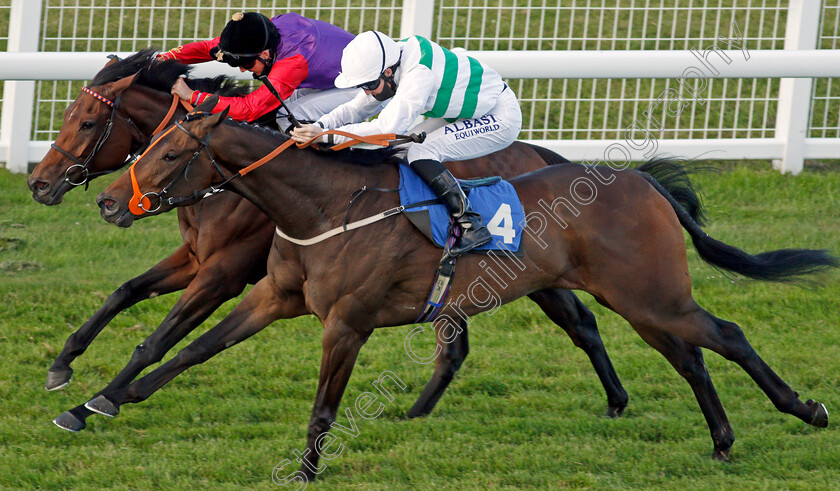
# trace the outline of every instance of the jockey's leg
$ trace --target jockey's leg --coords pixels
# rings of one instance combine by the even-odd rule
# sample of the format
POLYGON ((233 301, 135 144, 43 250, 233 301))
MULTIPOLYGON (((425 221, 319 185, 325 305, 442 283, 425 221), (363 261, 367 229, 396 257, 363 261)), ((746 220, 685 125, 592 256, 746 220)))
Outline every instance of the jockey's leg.
POLYGON ((492 240, 492 236, 483 224, 479 214, 473 211, 465 194, 454 177, 439 160, 422 159, 408 162, 411 167, 431 188, 434 193, 441 199, 462 230, 461 235, 450 248, 450 255, 454 257, 464 254, 477 247, 484 245, 492 240))
POLYGON ((447 124, 435 124, 435 120, 430 120, 419 125, 415 128, 428 128, 426 139, 422 143, 410 144, 406 157, 409 164, 444 202, 462 230, 462 235, 450 249, 451 256, 463 254, 490 241, 492 237, 482 223, 479 215, 471 210, 469 202, 457 182, 440 162, 470 159, 486 155, 509 146, 517 137, 521 128, 522 118, 518 102, 511 89, 506 87, 499 95, 495 106, 483 116, 472 118, 463 118, 447 124))

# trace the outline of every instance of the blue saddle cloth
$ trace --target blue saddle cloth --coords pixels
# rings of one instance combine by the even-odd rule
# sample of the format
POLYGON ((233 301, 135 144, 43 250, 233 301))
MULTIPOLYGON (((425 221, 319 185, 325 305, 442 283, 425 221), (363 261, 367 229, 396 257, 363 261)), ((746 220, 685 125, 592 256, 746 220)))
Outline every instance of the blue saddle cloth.
MULTIPOLYGON (((525 216, 523 208, 515 190, 510 183, 496 177, 484 179, 460 181, 463 188, 468 195, 472 208, 481 215, 483 222, 493 236, 493 241, 474 250, 479 251, 499 250, 503 247, 510 252, 518 252, 521 243, 522 225, 525 216)), ((429 187, 410 167, 400 164, 399 168, 400 176, 400 204, 406 208, 405 214, 427 237, 439 247, 443 248, 446 241, 449 224, 449 214, 445 204, 432 204, 411 207, 415 204, 438 200, 429 187)))

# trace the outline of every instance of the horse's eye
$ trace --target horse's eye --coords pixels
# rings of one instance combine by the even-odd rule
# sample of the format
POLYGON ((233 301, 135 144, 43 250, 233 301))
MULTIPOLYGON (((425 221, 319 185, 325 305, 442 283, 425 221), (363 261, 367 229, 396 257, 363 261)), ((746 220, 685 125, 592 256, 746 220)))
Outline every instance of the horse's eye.
POLYGON ((87 130, 91 129, 95 127, 95 123, 91 121, 86 121, 81 124, 81 130, 87 130))
POLYGON ((177 157, 176 153, 171 151, 167 153, 166 153, 163 158, 164 161, 170 162, 174 161, 177 157))

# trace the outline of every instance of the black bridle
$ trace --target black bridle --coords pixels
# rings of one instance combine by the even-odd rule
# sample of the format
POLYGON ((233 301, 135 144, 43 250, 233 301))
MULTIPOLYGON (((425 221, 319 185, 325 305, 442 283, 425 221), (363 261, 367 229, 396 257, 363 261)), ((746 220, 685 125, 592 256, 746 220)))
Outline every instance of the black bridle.
MULTIPOLYGON (((91 152, 84 161, 58 146, 55 142, 51 144, 51 148, 57 151, 75 163, 66 169, 64 181, 71 186, 80 186, 84 184, 86 191, 88 186, 90 179, 115 172, 120 168, 92 173, 89 172, 89 166, 95 156, 108 139, 114 126, 114 120, 118 113, 119 105, 121 96, 118 96, 114 102, 95 92, 87 87, 83 87, 82 92, 91 95, 102 102, 111 107, 111 113, 91 152), (81 168, 81 180, 75 183, 71 177, 71 171, 76 168, 81 168)), ((120 115, 120 117, 124 120, 133 128, 137 135, 144 136, 142 132, 131 119, 120 115)), ((135 155, 131 154, 126 159, 122 167, 133 159, 135 155)))
POLYGON ((182 121, 175 122, 174 127, 179 129, 198 142, 199 146, 181 171, 159 192, 150 191, 142 194, 136 206, 146 213, 152 213, 158 211, 163 203, 173 206, 188 201, 197 201, 222 192, 227 184, 241 175, 237 173, 226 179, 220 167, 210 152, 209 147, 210 132, 206 135, 204 139, 200 138, 182 125, 183 122, 191 121, 209 116, 208 112, 197 111, 189 113, 182 121), (182 177, 186 182, 190 167, 199 156, 203 149, 211 164, 224 181, 205 189, 195 191, 192 196, 174 197, 164 197, 172 186, 176 184, 182 177), (152 202, 151 197, 156 198, 158 205, 152 209, 146 209, 143 205, 143 200, 147 199, 152 202))

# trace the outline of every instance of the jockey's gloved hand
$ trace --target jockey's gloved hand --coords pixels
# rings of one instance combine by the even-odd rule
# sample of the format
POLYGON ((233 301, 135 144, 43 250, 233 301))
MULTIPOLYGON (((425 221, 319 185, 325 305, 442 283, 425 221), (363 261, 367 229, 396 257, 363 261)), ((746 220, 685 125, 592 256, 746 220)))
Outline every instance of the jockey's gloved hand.
MULTIPOLYGON (((302 143, 306 142, 324 132, 324 129, 320 125, 314 124, 305 124, 298 128, 294 128, 291 132, 291 138, 294 140, 302 143)), ((322 137, 315 141, 318 142, 322 141, 323 137, 322 137)))

